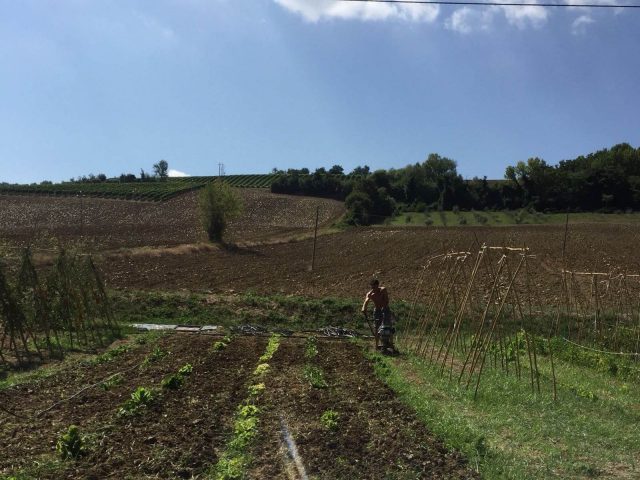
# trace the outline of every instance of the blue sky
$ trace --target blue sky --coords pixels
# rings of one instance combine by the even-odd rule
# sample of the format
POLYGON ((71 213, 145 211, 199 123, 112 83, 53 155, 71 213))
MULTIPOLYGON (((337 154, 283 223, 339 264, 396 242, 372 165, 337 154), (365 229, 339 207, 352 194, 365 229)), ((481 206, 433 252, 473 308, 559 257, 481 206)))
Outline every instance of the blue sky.
POLYGON ((193 175, 217 174, 219 162, 224 162, 227 174, 266 173, 273 169, 343 165, 347 171, 364 163, 374 168, 391 168, 422 161, 431 151, 455 159, 462 175, 502 178, 506 165, 537 155, 552 164, 625 141, 640 147, 640 10, 459 7, 345 3, 331 0, 91 0, 0 0, 0 182, 62 180, 92 172, 113 175, 150 169, 162 158, 175 170, 193 175))

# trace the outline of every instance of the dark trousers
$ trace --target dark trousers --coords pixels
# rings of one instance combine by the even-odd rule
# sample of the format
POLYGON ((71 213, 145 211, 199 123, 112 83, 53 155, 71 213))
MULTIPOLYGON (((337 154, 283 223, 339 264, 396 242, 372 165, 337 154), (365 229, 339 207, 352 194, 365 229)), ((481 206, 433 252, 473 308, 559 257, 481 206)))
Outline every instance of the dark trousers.
POLYGON ((373 313, 375 324, 375 330, 377 333, 382 324, 386 326, 391 326, 391 317, 389 307, 379 308, 375 308, 373 313))

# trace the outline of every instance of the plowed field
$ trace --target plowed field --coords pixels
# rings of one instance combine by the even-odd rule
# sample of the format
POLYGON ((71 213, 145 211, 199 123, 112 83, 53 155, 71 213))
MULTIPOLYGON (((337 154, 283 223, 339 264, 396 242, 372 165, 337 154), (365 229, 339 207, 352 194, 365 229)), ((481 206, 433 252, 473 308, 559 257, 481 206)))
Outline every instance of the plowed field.
MULTIPOLYGON (((39 247, 49 247, 82 242, 83 249, 96 250, 129 247, 154 246, 171 246, 202 241, 206 238, 198 220, 197 193, 186 193, 165 202, 145 202, 91 198, 23 196, 0 196, 0 240, 13 245, 34 244, 39 247)), ((332 222, 343 213, 343 203, 331 200, 273 194, 263 189, 237 189, 243 200, 244 207, 242 216, 230 225, 228 235, 230 241, 258 241, 267 238, 294 234, 312 229, 315 222, 316 207, 320 206, 320 224, 324 225, 332 222)))
MULTIPOLYGON (((376 273, 389 288, 394 298, 411 299, 423 265, 429 257, 445 252, 478 249, 481 243, 498 246, 529 246, 538 274, 544 276, 557 273, 561 267, 564 226, 542 226, 450 228, 361 228, 320 237, 317 244, 315 270, 310 272, 313 240, 274 245, 266 245, 235 251, 216 251, 191 254, 155 256, 148 255, 111 257, 102 264, 111 286, 144 289, 174 290, 179 289, 222 291, 250 289, 264 293, 279 292, 320 297, 325 295, 357 297, 364 295, 370 277, 376 273)), ((637 254, 637 247, 640 243, 640 228, 629 225, 599 225, 582 224, 570 226, 567 244, 566 266, 578 270, 609 272, 613 267, 630 273, 640 273, 640 258, 637 254)), ((550 296, 557 294, 551 281, 545 277, 539 280, 544 294, 550 296)))

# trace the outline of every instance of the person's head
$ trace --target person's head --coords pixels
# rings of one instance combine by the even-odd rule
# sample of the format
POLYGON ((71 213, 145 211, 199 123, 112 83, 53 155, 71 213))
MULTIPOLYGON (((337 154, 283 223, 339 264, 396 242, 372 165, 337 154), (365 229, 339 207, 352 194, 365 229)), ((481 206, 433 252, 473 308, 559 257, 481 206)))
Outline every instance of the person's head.
POLYGON ((372 289, 377 289, 379 286, 379 281, 377 278, 373 278, 370 282, 370 285, 372 289))

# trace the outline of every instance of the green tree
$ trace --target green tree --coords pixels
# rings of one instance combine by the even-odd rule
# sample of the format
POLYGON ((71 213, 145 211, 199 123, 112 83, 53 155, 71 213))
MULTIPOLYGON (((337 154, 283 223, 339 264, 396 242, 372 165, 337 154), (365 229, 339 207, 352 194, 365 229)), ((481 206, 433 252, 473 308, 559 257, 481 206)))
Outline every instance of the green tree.
POLYGON ((367 193, 360 190, 355 190, 346 197, 345 206, 347 209, 347 223, 358 225, 368 225, 370 222, 370 214, 373 207, 373 202, 367 193))
POLYGON ((199 205, 203 227, 207 233, 210 240, 216 242, 221 242, 226 228, 229 221, 239 216, 242 210, 242 204, 240 198, 226 182, 214 181, 201 190, 199 198, 199 205))
POLYGON ((157 163, 153 165, 154 175, 162 179, 166 179, 168 176, 168 162, 164 160, 162 160, 157 163))

